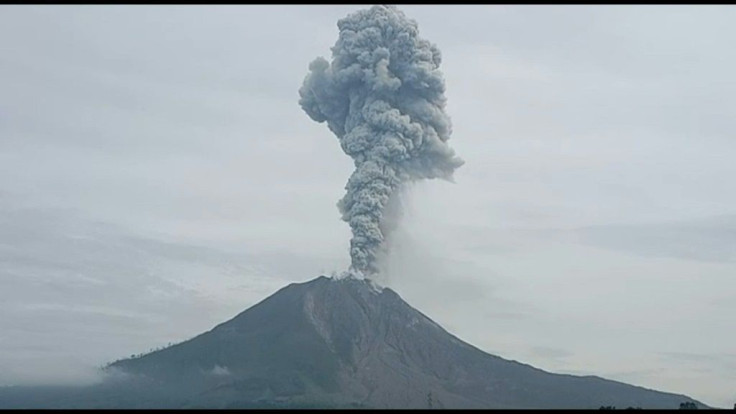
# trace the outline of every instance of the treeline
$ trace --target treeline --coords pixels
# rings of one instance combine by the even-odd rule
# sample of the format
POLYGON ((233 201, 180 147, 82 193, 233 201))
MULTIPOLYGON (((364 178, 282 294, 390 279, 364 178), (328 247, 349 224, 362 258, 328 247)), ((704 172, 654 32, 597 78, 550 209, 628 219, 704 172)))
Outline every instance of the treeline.
MULTIPOLYGON (((679 409, 683 410, 686 409, 698 409, 698 406, 693 402, 683 402, 679 404, 679 409)), ((617 408, 614 406, 602 406, 598 409, 603 410, 614 410, 617 408)), ((625 409, 641 409, 641 407, 628 407, 625 409)), ((734 404, 734 410, 736 410, 736 404, 734 404)))
POLYGON ((103 369, 122 361, 129 359, 133 359, 140 358, 147 355, 160 351, 167 349, 182 343, 187 340, 184 340, 179 342, 173 343, 175 342, 170 342, 164 346, 154 347, 149 349, 149 351, 136 354, 132 354, 126 358, 120 358, 114 361, 107 363, 103 369))

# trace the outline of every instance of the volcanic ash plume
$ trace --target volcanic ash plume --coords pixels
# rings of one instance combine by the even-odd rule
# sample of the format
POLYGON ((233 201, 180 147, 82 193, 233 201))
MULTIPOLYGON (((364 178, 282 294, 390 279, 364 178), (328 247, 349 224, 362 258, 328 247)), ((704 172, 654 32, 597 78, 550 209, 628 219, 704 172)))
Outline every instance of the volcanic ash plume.
POLYGON ((444 80, 438 68, 441 61, 440 52, 436 46, 418 37, 417 23, 392 6, 375 6, 367 10, 361 10, 338 21, 339 38, 332 50, 333 59, 331 63, 320 57, 309 64, 310 71, 299 91, 301 108, 316 122, 325 122, 338 139, 344 152, 354 159, 355 170, 346 184, 347 193, 338 203, 342 218, 349 223, 353 234, 350 251, 352 261, 351 270, 369 277, 377 272, 376 257, 388 232, 395 223, 394 219, 385 219, 387 205, 392 204, 402 184, 415 180, 437 178, 452 180, 452 174, 463 162, 447 144, 451 131, 450 119, 445 112, 444 80))

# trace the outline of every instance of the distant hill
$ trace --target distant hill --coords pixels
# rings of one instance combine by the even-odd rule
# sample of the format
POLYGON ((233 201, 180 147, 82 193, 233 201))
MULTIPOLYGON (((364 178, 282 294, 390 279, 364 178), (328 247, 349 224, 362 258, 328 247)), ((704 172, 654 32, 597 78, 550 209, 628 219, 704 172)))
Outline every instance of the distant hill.
POLYGON ((602 406, 656 408, 678 408, 681 402, 693 402, 703 409, 707 406, 686 396, 651 390, 593 376, 582 377, 549 373, 531 366, 486 353, 458 339, 408 304, 390 288, 381 288, 366 280, 328 278, 323 276, 307 282, 289 285, 228 321, 190 340, 140 357, 118 361, 107 367, 111 377, 102 384, 83 388, 10 388, 0 391, 0 407, 109 408, 318 408, 598 408, 602 406))

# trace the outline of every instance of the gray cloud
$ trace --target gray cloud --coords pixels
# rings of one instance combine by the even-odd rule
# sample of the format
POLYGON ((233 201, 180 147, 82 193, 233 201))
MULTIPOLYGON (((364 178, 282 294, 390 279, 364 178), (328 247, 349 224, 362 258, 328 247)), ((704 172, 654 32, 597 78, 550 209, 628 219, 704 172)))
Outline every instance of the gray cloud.
POLYGON ((720 262, 733 262, 736 258, 736 216, 728 215, 665 223, 656 223, 625 225, 613 225, 593 226, 577 230, 580 242, 606 248, 618 250, 633 254, 646 256, 679 258, 693 260, 720 262))
POLYGON ((94 380, 97 366, 127 355, 188 338, 235 314, 290 281, 307 279, 318 273, 319 261, 302 259, 283 252, 260 255, 229 252, 209 247, 145 238, 129 234, 115 225, 101 222, 91 222, 74 210, 8 207, 2 206, 0 218, 0 312, 11 317, 1 319, 0 328, 5 334, 0 344, 1 384, 94 380))
MULTIPOLYGON (((734 56, 730 52, 735 8, 726 6, 424 6, 400 7, 420 25, 422 36, 441 48, 447 112, 452 115, 453 147, 467 163, 454 173, 455 185, 439 180, 418 182, 408 188, 399 246, 386 261, 394 271, 386 281, 415 306, 464 339, 484 349, 546 369, 609 376, 648 387, 685 393, 716 406, 731 407, 736 399, 732 374, 705 364, 657 356, 657 351, 727 355, 736 319, 732 228, 736 193, 731 177, 736 174, 734 56), (561 348, 574 354, 563 359, 533 354, 531 347, 561 348)), ((212 327, 285 284, 347 267, 350 228, 335 217, 335 203, 355 166, 321 125, 311 121, 295 103, 308 63, 335 42, 337 20, 365 6, 8 6, 0 6, 0 307, 2 382, 38 382, 45 366, 82 377, 100 363, 188 337, 212 327)))

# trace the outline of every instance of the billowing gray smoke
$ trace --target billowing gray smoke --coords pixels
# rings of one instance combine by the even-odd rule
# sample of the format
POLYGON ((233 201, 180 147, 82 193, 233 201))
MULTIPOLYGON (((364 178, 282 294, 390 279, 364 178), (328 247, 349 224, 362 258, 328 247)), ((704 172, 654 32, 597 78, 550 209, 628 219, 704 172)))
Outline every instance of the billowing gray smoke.
POLYGON ((332 51, 333 58, 331 63, 320 57, 314 60, 300 90, 300 105, 313 120, 327 123, 328 127, 338 137, 343 151, 354 159, 355 170, 346 184, 347 195, 337 203, 343 218, 349 224, 353 233, 351 244, 352 270, 369 277, 377 272, 376 257, 395 220, 386 218, 386 207, 396 208, 395 199, 403 184, 414 180, 437 178, 452 180, 453 171, 464 163, 447 144, 451 131, 450 119, 445 112, 444 81, 438 68, 441 61, 440 52, 436 46, 418 37, 417 23, 392 6, 375 6, 367 10, 361 10, 338 21, 339 37, 332 51))

